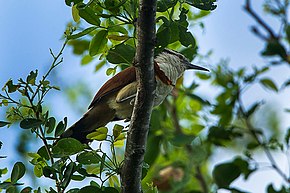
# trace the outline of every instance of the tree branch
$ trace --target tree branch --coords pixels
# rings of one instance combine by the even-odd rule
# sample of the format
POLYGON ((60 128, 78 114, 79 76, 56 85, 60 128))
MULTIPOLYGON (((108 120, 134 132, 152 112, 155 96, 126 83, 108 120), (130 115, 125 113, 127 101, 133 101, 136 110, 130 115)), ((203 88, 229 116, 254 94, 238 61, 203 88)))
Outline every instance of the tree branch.
POLYGON ((139 4, 139 16, 137 24, 137 33, 138 45, 135 59, 136 63, 134 64, 136 68, 138 84, 138 90, 135 103, 128 134, 126 146, 124 164, 121 173, 121 185, 122 193, 142 193, 141 186, 142 169, 149 126, 153 103, 155 88, 155 80, 153 63, 154 59, 155 28, 156 0, 141 0, 139 4))

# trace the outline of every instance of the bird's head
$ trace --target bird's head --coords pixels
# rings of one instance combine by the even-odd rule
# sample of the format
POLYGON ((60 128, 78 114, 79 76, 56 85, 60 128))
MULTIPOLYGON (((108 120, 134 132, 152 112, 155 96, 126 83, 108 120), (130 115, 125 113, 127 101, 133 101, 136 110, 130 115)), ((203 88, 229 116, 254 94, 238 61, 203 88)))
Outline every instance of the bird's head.
POLYGON ((198 66, 190 63, 188 59, 185 56, 178 52, 168 49, 164 49, 156 58, 155 60, 161 69, 166 75, 168 78, 174 82, 183 74, 185 70, 191 70, 189 69, 196 70, 209 71, 209 70, 203 67, 198 66))

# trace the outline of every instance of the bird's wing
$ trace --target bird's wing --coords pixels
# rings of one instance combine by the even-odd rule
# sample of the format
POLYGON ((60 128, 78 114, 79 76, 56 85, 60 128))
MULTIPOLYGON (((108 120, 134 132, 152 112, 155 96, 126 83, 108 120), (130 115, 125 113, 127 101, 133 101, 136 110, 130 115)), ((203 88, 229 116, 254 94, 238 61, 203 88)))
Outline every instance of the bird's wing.
POLYGON ((93 100, 89 106, 89 108, 93 107, 96 104, 104 97, 111 93, 119 90, 125 87, 136 80, 136 72, 135 67, 129 67, 124 70, 120 72, 107 81, 100 89, 96 94, 93 100))
POLYGON ((118 93, 116 98, 116 102, 119 103, 129 100, 133 99, 136 95, 137 91, 137 81, 135 81, 131 83, 121 89, 118 93))

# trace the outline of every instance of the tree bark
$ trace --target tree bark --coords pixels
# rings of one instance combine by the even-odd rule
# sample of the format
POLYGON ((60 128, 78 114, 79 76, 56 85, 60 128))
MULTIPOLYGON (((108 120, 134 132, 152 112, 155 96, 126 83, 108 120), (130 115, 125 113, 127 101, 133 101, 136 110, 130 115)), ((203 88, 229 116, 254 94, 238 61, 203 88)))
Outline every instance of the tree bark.
POLYGON ((137 23, 137 38, 138 42, 134 65, 136 68, 138 84, 138 89, 133 112, 127 138, 124 162, 121 173, 121 187, 122 193, 142 193, 141 186, 142 169, 149 127, 151 112, 152 112, 155 87, 154 65, 153 64, 154 58, 155 30, 156 0, 140 0, 139 5, 139 15, 137 23))

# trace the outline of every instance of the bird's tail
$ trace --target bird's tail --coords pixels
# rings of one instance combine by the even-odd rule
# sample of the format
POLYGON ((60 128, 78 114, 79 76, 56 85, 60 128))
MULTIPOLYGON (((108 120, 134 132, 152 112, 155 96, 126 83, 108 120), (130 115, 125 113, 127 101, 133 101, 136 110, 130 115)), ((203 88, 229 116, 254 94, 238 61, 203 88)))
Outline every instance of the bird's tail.
POLYGON ((92 140, 87 139, 87 135, 92 132, 96 129, 100 127, 104 126, 109 122, 113 120, 115 115, 115 111, 113 110, 108 110, 108 108, 104 105, 101 104, 99 105, 91 108, 84 114, 82 118, 75 123, 63 133, 60 137, 60 139, 65 138, 74 138, 78 140, 82 143, 87 143, 91 141, 92 140))
MULTIPOLYGON (((83 116, 83 117, 66 130, 60 137, 60 139, 65 138, 74 138, 81 142, 82 143, 87 143, 91 141, 85 137, 92 132, 88 127, 87 121, 85 116, 83 116)), ((97 128, 97 125, 96 126, 97 128)))

